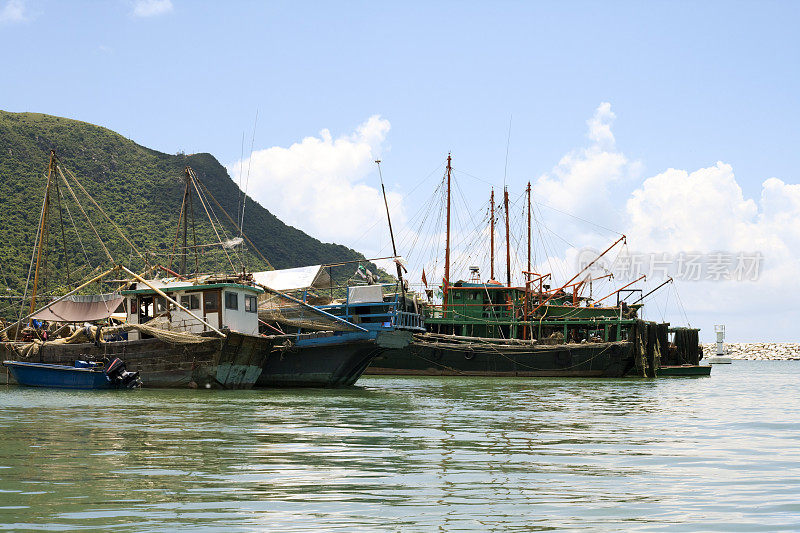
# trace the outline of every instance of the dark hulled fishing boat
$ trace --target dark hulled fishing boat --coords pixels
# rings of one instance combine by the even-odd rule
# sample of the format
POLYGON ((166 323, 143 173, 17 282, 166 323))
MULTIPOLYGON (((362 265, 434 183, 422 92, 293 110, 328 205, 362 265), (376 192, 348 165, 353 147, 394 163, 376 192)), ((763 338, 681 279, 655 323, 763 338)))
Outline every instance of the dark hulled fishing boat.
POLYGON ((630 287, 645 277, 643 276, 597 300, 581 295, 581 290, 593 282, 611 276, 607 274, 595 277, 589 268, 617 245, 626 241, 624 235, 560 287, 552 290, 547 282, 551 275, 533 272, 531 266, 531 186, 527 187, 528 257, 524 286, 512 286, 511 273, 508 190, 504 194, 507 266, 507 284, 494 281, 494 192, 491 196, 491 281, 480 283, 478 267, 471 267, 471 281, 450 282, 450 217, 451 159, 448 154, 446 175, 446 234, 444 272, 440 304, 431 299, 432 291, 427 291, 427 298, 415 304, 422 314, 426 331, 415 335, 408 347, 382 352, 367 369, 366 374, 603 377, 674 375, 703 375, 704 367, 698 367, 702 352, 698 344, 698 330, 686 328, 670 329, 669 324, 643 321, 637 316, 645 297, 671 282, 671 278, 646 294, 630 287), (638 299, 629 304, 625 299, 633 294, 641 294, 638 299), (612 297, 616 297, 616 305, 602 304, 612 297))
MULTIPOLYGON (((376 333, 352 324, 333 328, 334 332, 268 335, 259 333, 259 297, 266 292, 280 298, 280 292, 258 284, 244 269, 236 274, 201 275, 192 203, 192 190, 198 195, 224 253, 234 271, 231 256, 244 241, 250 242, 189 167, 185 171, 184 198, 169 267, 149 263, 68 170, 65 175, 55 155, 51 152, 45 197, 30 270, 33 275, 30 313, 0 331, 0 350, 6 359, 33 363, 69 366, 81 358, 105 362, 115 357, 124 358, 130 370, 139 372, 144 387, 249 388, 257 384, 264 386, 334 386, 354 383, 384 341, 395 348, 404 342, 392 338, 394 327, 376 333), (148 279, 115 262, 92 221, 83 209, 87 224, 114 267, 36 309, 40 262, 44 255, 50 208, 62 196, 58 191, 59 183, 71 192, 81 189, 131 249, 145 264, 148 279), (209 211, 213 200, 241 236, 229 240, 223 228, 217 228, 209 211), (113 291, 103 296, 80 293, 103 286, 113 291), (188 250, 194 250, 194 272, 189 272, 188 250), (172 270, 172 257, 180 258, 179 272, 172 270), (159 280, 151 274, 163 270, 170 276, 159 280), (111 274, 122 274, 124 279, 108 279, 111 274), (190 233, 195 244, 188 243, 190 233)), ((328 315, 300 302, 301 312, 309 316, 328 315)), ((62 216, 61 238, 65 235, 62 216)))
POLYGON ((299 299, 282 292, 262 295, 259 313, 265 325, 273 324, 293 333, 289 335, 285 346, 275 346, 264 363, 264 370, 255 385, 261 387, 284 386, 348 386, 353 384, 375 358, 388 350, 404 348, 411 342, 413 332, 424 331, 418 314, 403 311, 400 307, 401 300, 396 295, 384 297, 382 285, 348 287, 344 303, 312 306, 304 302, 310 290, 320 286, 320 273, 325 271, 321 266, 254 274, 274 286, 281 287, 284 291, 298 293, 299 299), (307 281, 297 281, 300 269, 311 273, 307 281), (280 278, 292 278, 294 283, 282 282, 280 278))

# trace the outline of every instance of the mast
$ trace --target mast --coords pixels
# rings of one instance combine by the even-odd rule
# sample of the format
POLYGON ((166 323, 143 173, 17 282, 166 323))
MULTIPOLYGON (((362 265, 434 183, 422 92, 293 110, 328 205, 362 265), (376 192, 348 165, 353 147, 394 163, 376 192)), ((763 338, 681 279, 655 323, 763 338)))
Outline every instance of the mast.
POLYGON ((55 150, 50 150, 50 157, 44 203, 40 222, 34 279, 31 297, 30 309, 30 313, 33 314, 35 307, 41 259, 44 243, 44 234, 47 222, 49 207, 50 191, 52 183, 53 172, 55 168, 56 161, 55 150))
MULTIPOLYGON (((531 264, 531 185, 529 180, 526 191, 527 193, 527 269, 525 275, 525 291, 524 314, 525 321, 528 319, 528 315, 530 303, 530 294, 531 264)), ((527 339, 527 329, 523 331, 527 339)))
POLYGON ((402 268, 398 260, 397 253, 393 231, 384 184, 382 177, 382 173, 380 165, 381 161, 380 159, 375 161, 378 167, 382 190, 386 211, 394 259, 396 266, 398 279, 400 283, 401 295, 405 296, 403 283, 402 268))
POLYGON ((495 217, 494 213, 495 209, 494 196, 494 191, 492 187, 490 198, 490 280, 495 280, 494 265, 494 255, 495 245, 494 241, 495 231, 495 217))
POLYGON ((506 239, 506 250, 507 282, 507 286, 511 288, 511 274, 510 251, 510 244, 509 221, 509 209, 508 204, 509 200, 507 187, 504 187, 504 199, 505 217, 506 239))
POLYGON ((188 166, 185 169, 185 191, 182 205, 183 211, 181 215, 183 222, 182 248, 180 274, 184 276, 187 274, 186 267, 187 269, 188 239, 188 215, 190 192, 189 184, 191 179, 188 166))
POLYGON ((444 276, 443 299, 443 309, 446 309, 447 305, 448 288, 450 275, 450 237, 451 215, 451 173, 452 169, 451 164, 451 154, 448 152, 446 172, 447 188, 446 192, 447 196, 446 203, 446 240, 445 255, 444 276))
POLYGON ((531 185, 529 180, 526 191, 527 193, 527 271, 530 272, 531 270, 531 185))

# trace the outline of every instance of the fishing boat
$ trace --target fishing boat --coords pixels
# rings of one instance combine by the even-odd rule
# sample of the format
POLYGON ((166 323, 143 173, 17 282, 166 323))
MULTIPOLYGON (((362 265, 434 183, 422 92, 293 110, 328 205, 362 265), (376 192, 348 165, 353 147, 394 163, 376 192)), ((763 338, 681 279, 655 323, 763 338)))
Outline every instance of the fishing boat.
POLYGON ((508 189, 504 191, 506 247, 506 283, 496 281, 494 269, 494 191, 490 196, 491 271, 488 281, 481 282, 479 267, 470 267, 470 280, 451 281, 451 158, 448 154, 444 180, 446 195, 446 233, 443 282, 437 287, 442 301, 436 302, 422 272, 425 297, 407 294, 405 308, 411 307, 411 299, 422 316, 425 332, 415 332, 413 341, 407 347, 381 352, 366 370, 366 374, 401 375, 437 375, 602 377, 647 376, 708 373, 705 367, 697 368, 702 357, 697 328, 671 328, 669 324, 642 320, 638 315, 646 297, 672 282, 671 278, 647 293, 632 286, 643 280, 644 275, 599 299, 582 295, 583 289, 611 274, 597 275, 590 270, 602 256, 627 240, 624 234, 566 282, 552 289, 552 275, 534 272, 531 261, 531 185, 527 187, 528 255, 523 285, 512 285, 511 269, 508 189))
POLYGON ((99 389, 130 389, 140 387, 141 383, 138 372, 128 372, 125 365, 120 359, 115 358, 106 369, 102 363, 89 361, 76 361, 73 366, 15 361, 3 361, 3 365, 7 367, 17 384, 25 386, 51 388, 94 390, 99 389))
POLYGON ((37 291, 45 250, 49 213, 54 199, 60 200, 57 185, 70 191, 85 190, 74 175, 65 170, 51 151, 43 209, 30 270, 33 274, 30 313, 0 330, 0 350, 8 360, 69 366, 76 360, 89 358, 96 360, 124 357, 130 369, 139 373, 144 387, 249 388, 256 386, 336 386, 353 384, 381 346, 403 346, 402 338, 395 339, 392 326, 376 333, 284 296, 281 292, 258 282, 240 260, 241 270, 233 267, 242 242, 252 243, 188 166, 184 169, 184 194, 178 226, 168 266, 148 262, 148 256, 139 252, 88 193, 89 199, 121 239, 130 245, 132 256, 141 258, 146 272, 142 276, 114 259, 100 237, 100 233, 88 215, 85 221, 114 266, 37 309, 37 291), (192 197, 197 194, 222 251, 235 273, 201 274, 192 197), (283 300, 300 309, 305 322, 315 316, 317 322, 333 321, 336 325, 287 334, 279 330, 261 331, 265 323, 259 317, 259 301, 283 300), (212 201, 231 222, 239 237, 229 238, 211 209, 212 201), (111 292, 85 294, 90 288, 109 287, 111 292), (194 271, 191 264, 190 250, 194 252, 194 271))
POLYGON ((259 312, 263 324, 293 332, 285 346, 276 346, 264 362, 263 371, 256 383, 256 387, 293 386, 348 386, 354 384, 371 362, 387 350, 404 348, 413 340, 413 332, 424 331, 420 315, 400 310, 401 301, 396 295, 384 297, 383 290, 392 286, 388 284, 347 287, 344 302, 312 306, 307 302, 310 292, 324 288, 333 290, 331 278, 326 274, 324 265, 253 274, 268 287, 281 287, 281 292, 265 293, 260 301, 259 312))

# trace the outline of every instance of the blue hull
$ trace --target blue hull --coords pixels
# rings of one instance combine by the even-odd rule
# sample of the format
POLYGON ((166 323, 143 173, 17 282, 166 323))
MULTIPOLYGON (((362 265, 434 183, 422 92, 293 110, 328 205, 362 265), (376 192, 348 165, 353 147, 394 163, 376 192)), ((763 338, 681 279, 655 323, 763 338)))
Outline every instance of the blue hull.
POLYGON ((51 364, 19 362, 15 361, 4 361, 3 364, 7 367, 18 384, 28 386, 39 387, 89 390, 94 389, 109 389, 113 385, 102 370, 86 368, 78 368, 70 366, 51 364))

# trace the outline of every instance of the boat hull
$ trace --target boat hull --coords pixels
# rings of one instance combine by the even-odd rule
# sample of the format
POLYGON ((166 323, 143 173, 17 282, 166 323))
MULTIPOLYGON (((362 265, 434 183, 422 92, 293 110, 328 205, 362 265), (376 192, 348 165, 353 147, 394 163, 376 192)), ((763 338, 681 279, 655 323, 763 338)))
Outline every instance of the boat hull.
MULTIPOLYGON (((73 365, 75 360, 97 360, 119 358, 124 360, 129 371, 139 372, 143 388, 209 388, 242 389, 251 388, 261 373, 266 350, 275 343, 271 338, 229 332, 225 339, 209 338, 200 343, 175 345, 153 338, 141 340, 109 342, 97 345, 91 343, 59 344, 46 343, 27 361, 63 365, 73 365)), ((18 355, 12 343, 1 343, 5 359, 16 359, 18 355)), ((0 377, 0 383, 9 381, 4 372, 0 377)))
POLYGON ((97 389, 107 389, 112 388, 111 382, 102 370, 83 368, 77 368, 63 365, 31 363, 25 362, 7 361, 3 364, 8 368, 11 375, 17 383, 24 386, 50 388, 92 390, 97 389))
POLYGON ((359 378, 376 356, 391 348, 403 348, 411 342, 412 336, 409 332, 396 330, 369 334, 356 333, 339 335, 302 335, 293 345, 273 348, 264 362, 263 370, 256 383, 256 387, 343 387, 352 386, 359 378))
POLYGON ((369 375, 505 376, 536 377, 622 377, 633 368, 635 363, 632 342, 618 342, 548 345, 504 345, 500 343, 466 343, 461 344, 433 342, 418 339, 401 349, 387 350, 379 354, 365 372, 369 375))
POLYGON ((711 366, 705 365, 676 365, 672 366, 661 366, 657 371, 657 376, 661 377, 694 376, 709 376, 711 372, 711 366))

